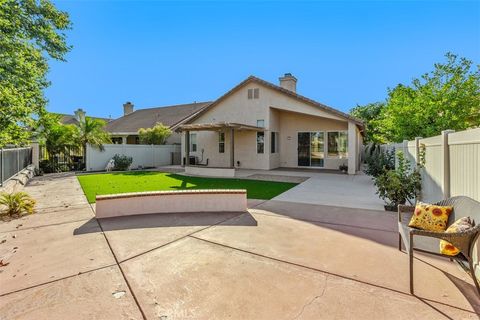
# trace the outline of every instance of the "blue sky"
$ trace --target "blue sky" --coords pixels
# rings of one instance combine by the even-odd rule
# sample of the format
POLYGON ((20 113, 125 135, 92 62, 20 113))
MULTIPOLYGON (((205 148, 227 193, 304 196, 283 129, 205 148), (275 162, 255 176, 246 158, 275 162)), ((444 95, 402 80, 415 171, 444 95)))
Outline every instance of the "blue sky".
POLYGON ((93 116, 117 117, 122 115, 122 103, 131 101, 139 108, 214 100, 251 74, 276 84, 283 73, 290 72, 298 78, 297 91, 301 94, 346 112, 357 104, 385 100, 388 87, 404 83, 432 69, 435 62, 442 61, 445 53, 450 51, 480 63, 480 1, 450 1, 361 1, 255 2, 213 1, 209 2, 123 1, 55 1, 56 5, 69 13, 74 27, 68 33, 68 39, 73 48, 65 63, 53 62, 48 79, 53 83, 46 93, 49 103, 48 109, 55 112, 70 113, 80 106, 93 116))

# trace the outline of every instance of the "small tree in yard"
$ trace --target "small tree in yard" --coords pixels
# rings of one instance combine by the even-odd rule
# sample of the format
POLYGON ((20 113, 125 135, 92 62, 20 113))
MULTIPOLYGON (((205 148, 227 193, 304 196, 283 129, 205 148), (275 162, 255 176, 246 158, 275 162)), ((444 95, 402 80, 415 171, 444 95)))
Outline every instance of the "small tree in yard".
POLYGON ((106 122, 101 120, 88 117, 86 117, 82 119, 81 118, 77 126, 78 132, 78 142, 83 148, 83 155, 84 163, 86 160, 86 149, 87 143, 93 147, 103 151, 104 149, 103 144, 112 143, 109 134, 104 129, 106 122))
POLYGON ((377 188, 377 193, 381 199, 383 199, 387 204, 385 209, 396 210, 397 206, 401 204, 405 204, 407 201, 411 203, 410 199, 415 199, 419 198, 421 190, 421 177, 420 170, 422 164, 418 165, 412 170, 410 165, 404 156, 403 152, 397 152, 398 164, 397 168, 393 170, 388 170, 376 177, 374 183, 377 188))
POLYGON ((165 144, 167 139, 172 133, 169 127, 165 126, 161 123, 157 123, 153 128, 141 128, 138 132, 140 141, 142 144, 157 145, 161 145, 165 144))

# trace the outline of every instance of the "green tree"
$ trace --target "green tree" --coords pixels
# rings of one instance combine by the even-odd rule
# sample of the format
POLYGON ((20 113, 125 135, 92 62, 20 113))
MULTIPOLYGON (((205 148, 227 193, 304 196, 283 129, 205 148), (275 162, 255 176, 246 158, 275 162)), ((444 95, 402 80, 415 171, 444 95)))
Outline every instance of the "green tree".
POLYGON ((147 144, 160 145, 165 144, 167 139, 172 133, 169 127, 165 126, 161 123, 157 123, 153 128, 142 128, 138 131, 140 142, 143 144, 147 144))
POLYGON ((46 130, 41 133, 44 138, 44 142, 49 158, 52 158, 59 154, 64 153, 68 153, 69 149, 74 149, 78 147, 78 142, 77 138, 78 136, 76 127, 73 125, 64 125, 58 122, 51 125, 46 130))
POLYGON ((39 120, 47 114, 45 107, 47 102, 42 91, 50 84, 45 77, 49 69, 48 64, 50 59, 63 61, 66 54, 70 49, 66 42, 66 37, 63 32, 71 27, 68 14, 59 10, 48 0, 0 0, 0 140, 0 147, 9 144, 22 144, 28 142, 32 128, 36 128, 39 120))
POLYGON ((385 103, 381 102, 376 102, 374 103, 370 103, 362 106, 358 105, 354 108, 350 110, 350 114, 355 117, 360 119, 364 122, 365 126, 365 132, 364 143, 383 143, 385 142, 379 127, 380 127, 379 121, 381 118, 382 112, 385 108, 385 103))
POLYGON ((86 148, 87 144, 91 145, 92 147, 104 150, 103 144, 111 143, 110 134, 104 130, 104 126, 107 125, 105 121, 88 117, 80 119, 80 120, 77 126, 77 134, 78 138, 77 143, 83 147, 83 158, 86 162, 86 148))
POLYGON ((376 129, 385 140, 399 142, 405 139, 411 140, 418 136, 427 137, 441 134, 442 130, 450 129, 457 130, 463 130, 480 125, 480 71, 478 65, 474 67, 472 61, 457 56, 451 53, 446 53, 446 63, 438 63, 434 65, 434 71, 425 74, 419 79, 414 79, 409 86, 400 84, 393 89, 389 90, 387 104, 379 117, 376 129))

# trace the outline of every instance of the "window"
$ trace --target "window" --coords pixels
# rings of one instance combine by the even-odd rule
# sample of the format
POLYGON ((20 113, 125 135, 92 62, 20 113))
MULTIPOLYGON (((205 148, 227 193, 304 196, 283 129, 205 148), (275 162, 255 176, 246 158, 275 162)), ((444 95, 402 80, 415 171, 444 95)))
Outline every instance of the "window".
POLYGON ((257 140, 256 138, 257 146, 257 154, 263 154, 264 152, 264 132, 257 132, 257 140))
POLYGON ((111 140, 113 144, 122 144, 123 142, 123 141, 122 137, 112 137, 111 140))
POLYGON ((278 151, 278 132, 271 132, 271 153, 277 153, 278 151))
POLYGON ((259 99, 259 88, 251 88, 253 89, 248 89, 248 99, 259 99))
POLYGON ((191 133, 190 136, 190 151, 192 152, 196 152, 197 150, 197 134, 195 133, 191 133))
POLYGON ((257 120, 257 127, 259 127, 264 128, 265 126, 265 121, 263 120, 257 120))
POLYGON ((328 132, 327 139, 328 157, 332 157, 347 158, 348 156, 348 137, 347 132, 343 131, 337 132, 328 132))
POLYGON ((225 133, 223 132, 219 132, 219 153, 224 153, 225 151, 225 133))

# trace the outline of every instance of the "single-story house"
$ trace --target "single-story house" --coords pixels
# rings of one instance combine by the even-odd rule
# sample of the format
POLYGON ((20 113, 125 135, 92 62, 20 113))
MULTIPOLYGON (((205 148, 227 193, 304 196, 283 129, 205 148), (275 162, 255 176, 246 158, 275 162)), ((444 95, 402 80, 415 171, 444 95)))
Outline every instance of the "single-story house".
POLYGON ((199 111, 211 102, 204 102, 149 108, 134 110, 134 105, 130 102, 126 102, 123 106, 123 116, 117 119, 111 121, 107 124, 105 129, 110 133, 113 143, 118 144, 139 144, 138 130, 142 128, 153 128, 157 123, 161 123, 166 126, 170 127, 172 134, 167 140, 166 144, 180 144, 181 140, 181 135, 175 131, 178 126, 187 120, 191 116, 199 111))
POLYGON ((290 168, 320 168, 338 170, 340 165, 348 165, 348 174, 354 174, 359 170, 361 149, 364 126, 361 121, 351 116, 296 93, 297 78, 288 73, 279 78, 279 86, 253 76, 249 77, 216 100, 201 107, 200 110, 177 124, 176 131, 182 133, 182 158, 189 174, 233 176, 236 168, 269 170, 281 167, 290 168))

